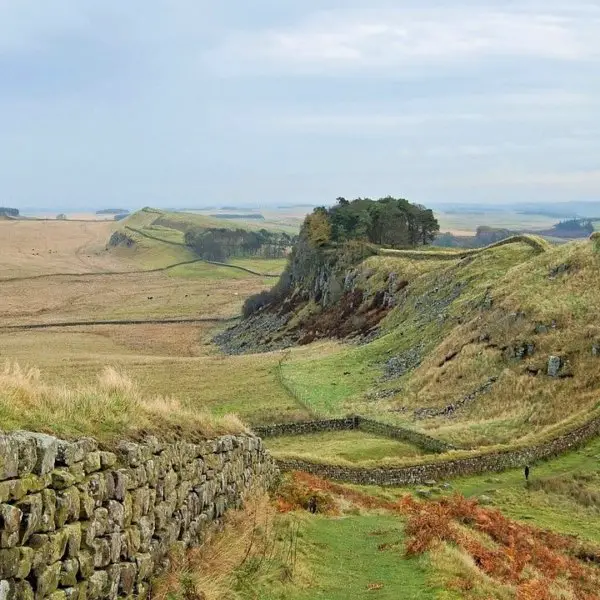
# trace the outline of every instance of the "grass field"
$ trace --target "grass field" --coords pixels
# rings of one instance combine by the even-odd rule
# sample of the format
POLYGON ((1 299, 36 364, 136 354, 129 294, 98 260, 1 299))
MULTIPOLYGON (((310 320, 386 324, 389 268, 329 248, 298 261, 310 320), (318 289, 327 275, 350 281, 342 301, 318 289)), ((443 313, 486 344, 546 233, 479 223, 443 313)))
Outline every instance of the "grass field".
POLYGON ((115 224, 110 222, 32 221, 21 221, 5 220, 0 222, 0 279, 9 277, 35 275, 51 272, 62 272, 71 273, 125 269, 131 268, 130 264, 126 263, 106 251, 106 243, 115 224))
POLYGON ((291 456, 311 459, 317 451, 321 459, 335 463, 340 461, 358 464, 367 461, 376 461, 391 457, 415 457, 420 456, 424 453, 416 446, 395 440, 358 431, 333 431, 335 432, 318 433, 295 436, 289 436, 267 439, 265 443, 275 457, 291 456))
MULTIPOLYGON (((63 275, 3 282, 0 310, 0 357, 17 361, 24 367, 38 367, 49 384, 63 382, 69 385, 92 385, 106 364, 118 366, 136 381, 142 394, 172 396, 195 410, 210 410, 219 416, 233 410, 251 422, 265 422, 274 408, 285 418, 307 418, 307 413, 280 386, 276 374, 277 356, 267 355, 227 358, 219 355, 210 340, 219 324, 207 323, 173 325, 153 323, 133 325, 72 327, 37 330, 9 330, 5 326, 66 322, 82 322, 127 319, 201 318, 225 319, 238 317, 244 298, 271 285, 273 280, 231 268, 199 263, 154 273, 132 272, 141 269, 156 268, 193 258, 188 250, 143 238, 134 249, 104 249, 112 230, 119 224, 34 221, 2 221, 0 243, 1 277, 17 278, 58 273, 78 273, 75 277, 63 275), (40 256, 30 254, 34 240, 40 256), (117 270, 120 274, 90 274, 117 270), (232 368, 238 377, 231 378, 232 368)), ((285 264, 281 260, 244 259, 235 261, 236 265, 267 273, 279 273, 285 264)), ((149 217, 143 212, 130 218, 143 221, 149 217)))

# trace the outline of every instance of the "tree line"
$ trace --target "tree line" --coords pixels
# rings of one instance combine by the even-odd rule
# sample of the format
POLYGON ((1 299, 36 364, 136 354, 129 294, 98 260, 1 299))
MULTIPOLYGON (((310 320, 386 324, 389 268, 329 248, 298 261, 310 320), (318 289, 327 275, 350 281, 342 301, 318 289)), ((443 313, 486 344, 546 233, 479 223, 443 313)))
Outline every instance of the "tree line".
POLYGON ((0 207, 0 215, 3 215, 11 217, 18 217, 20 213, 18 209, 7 207, 0 207))
POLYGON ((219 261, 224 261, 231 258, 253 257, 272 258, 284 258, 297 240, 297 236, 292 236, 284 232, 274 232, 263 229, 256 231, 249 231, 241 229, 209 228, 207 229, 193 229, 186 231, 184 239, 186 245, 190 247, 197 255, 206 260, 219 261))

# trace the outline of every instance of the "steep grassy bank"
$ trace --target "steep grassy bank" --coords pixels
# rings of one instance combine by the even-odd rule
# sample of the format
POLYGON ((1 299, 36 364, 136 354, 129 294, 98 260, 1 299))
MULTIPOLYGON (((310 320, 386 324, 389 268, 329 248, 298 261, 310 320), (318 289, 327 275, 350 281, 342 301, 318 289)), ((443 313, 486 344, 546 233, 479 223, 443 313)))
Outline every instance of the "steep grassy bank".
POLYGON ((597 290, 600 286, 600 257, 590 240, 540 251, 529 244, 519 241, 453 260, 441 259, 417 260, 404 253, 369 257, 344 274, 338 301, 318 303, 311 299, 287 312, 286 303, 262 311, 232 331, 251 349, 253 337, 267 344, 303 343, 319 337, 343 337, 345 345, 324 345, 300 358, 293 353, 281 365, 281 376, 288 389, 315 415, 330 416, 359 413, 409 426, 441 438, 457 446, 470 449, 536 438, 559 424, 593 411, 600 399, 600 329, 597 322, 597 290), (379 320, 365 331, 375 312, 379 320))

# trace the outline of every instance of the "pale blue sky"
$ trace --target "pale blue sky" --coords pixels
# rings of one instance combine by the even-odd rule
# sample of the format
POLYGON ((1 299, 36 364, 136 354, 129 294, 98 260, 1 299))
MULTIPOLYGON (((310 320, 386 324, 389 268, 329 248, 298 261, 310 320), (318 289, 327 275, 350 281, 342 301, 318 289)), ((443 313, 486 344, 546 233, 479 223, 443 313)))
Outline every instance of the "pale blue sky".
POLYGON ((423 203, 445 201, 484 202, 600 199, 600 5, 599 1, 421 0, 322 0, 0 0, 0 203, 27 207, 186 206, 237 204, 327 203, 338 197, 398 195, 423 203))

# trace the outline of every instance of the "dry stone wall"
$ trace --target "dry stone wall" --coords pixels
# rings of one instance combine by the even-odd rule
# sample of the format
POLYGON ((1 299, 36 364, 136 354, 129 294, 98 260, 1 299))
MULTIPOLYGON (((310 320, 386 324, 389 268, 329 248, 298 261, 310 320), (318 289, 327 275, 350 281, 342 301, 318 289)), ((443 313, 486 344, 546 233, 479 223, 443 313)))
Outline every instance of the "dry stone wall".
POLYGON ((178 442, 165 444, 149 437, 143 443, 122 442, 111 452, 100 450, 93 438, 68 442, 43 434, 18 432, 0 436, 0 600, 100 600, 131 596, 148 597, 150 578, 168 564, 168 552, 176 543, 186 547, 200 544, 229 507, 240 507, 245 493, 252 487, 269 488, 276 480, 278 471, 260 439, 250 435, 228 436, 197 443, 178 442))
POLYGON ((449 460, 444 460, 416 465, 379 467, 355 467, 312 462, 296 459, 277 459, 278 467, 285 471, 299 470, 327 478, 355 484, 369 484, 385 486, 396 485, 421 484, 431 480, 441 480, 489 472, 497 472, 532 464, 538 461, 554 457, 581 446, 594 437, 600 434, 600 417, 591 418, 587 423, 553 439, 528 447, 477 455, 449 460))
POLYGON ((440 453, 455 449, 455 447, 443 441, 410 429, 386 424, 359 416, 353 416, 345 418, 330 419, 283 423, 260 426, 254 428, 255 433, 263 438, 297 435, 302 435, 330 431, 359 430, 377 435, 407 442, 415 445, 427 452, 440 453))

